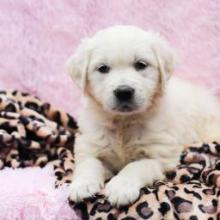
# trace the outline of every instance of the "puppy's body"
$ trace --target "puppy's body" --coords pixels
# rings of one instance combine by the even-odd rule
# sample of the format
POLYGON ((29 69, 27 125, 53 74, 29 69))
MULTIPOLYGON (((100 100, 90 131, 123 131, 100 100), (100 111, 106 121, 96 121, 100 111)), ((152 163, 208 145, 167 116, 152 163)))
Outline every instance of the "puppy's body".
POLYGON ((178 156, 184 145, 200 142, 206 142, 219 139, 219 135, 220 123, 219 119, 220 111, 219 105, 211 93, 200 87, 176 78, 172 78, 169 83, 162 99, 158 100, 157 106, 150 112, 145 112, 139 115, 121 116, 112 116, 104 111, 90 98, 85 98, 79 117, 79 122, 82 134, 80 139, 84 139, 95 142, 93 147, 87 145, 83 147, 80 145, 76 145, 76 152, 84 149, 88 154, 98 158, 114 173, 120 171, 124 166, 130 162, 146 158, 156 158, 163 163, 164 170, 168 170, 174 168, 179 158, 178 156))
POLYGON ((99 33, 90 44, 90 59, 87 69, 88 75, 84 76, 85 95, 84 102, 80 111, 79 122, 81 134, 77 137, 75 147, 76 167, 72 184, 70 188, 72 199, 78 201, 95 194, 102 188, 106 179, 114 176, 107 185, 105 191, 111 204, 122 205, 132 202, 138 197, 140 188, 146 185, 152 184, 155 180, 164 178, 164 172, 174 168, 178 162, 180 153, 184 145, 199 142, 205 142, 220 139, 218 132, 220 127, 219 117, 220 115, 219 106, 214 96, 204 89, 181 80, 173 78, 166 83, 172 70, 172 54, 165 42, 161 43, 159 37, 130 27, 116 27, 99 33), (134 88, 135 92, 132 101, 127 102, 115 100, 115 89, 120 87, 125 85, 134 88), (134 70, 131 64, 133 59, 138 53, 141 59, 146 59, 151 65, 141 71, 134 70), (106 62, 112 67, 108 75, 103 76, 91 67, 98 64, 101 57, 101 63, 106 62), (114 45, 121 37, 124 41, 121 45, 114 45), (144 49, 145 44, 143 40, 146 40, 148 46, 144 49), (124 47, 125 45, 130 46, 127 51, 124 47), (131 35, 123 39, 126 33, 131 35), (111 45, 104 45, 105 40, 111 45))

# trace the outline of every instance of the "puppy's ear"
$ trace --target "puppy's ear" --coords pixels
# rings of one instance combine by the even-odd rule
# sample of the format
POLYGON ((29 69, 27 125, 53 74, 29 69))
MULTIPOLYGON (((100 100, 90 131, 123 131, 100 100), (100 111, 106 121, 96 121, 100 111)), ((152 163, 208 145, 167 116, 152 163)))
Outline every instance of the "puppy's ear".
POLYGON ((89 44, 89 39, 83 39, 73 55, 67 60, 66 64, 67 70, 71 77, 82 90, 85 91, 87 78, 88 68, 90 55, 89 44))
POLYGON ((159 36, 158 35, 159 41, 158 39, 156 46, 155 44, 153 48, 158 65, 158 68, 160 72, 161 78, 161 82, 163 85, 164 86, 171 76, 174 71, 174 70, 176 63, 176 55, 174 51, 171 47, 166 40, 159 36))

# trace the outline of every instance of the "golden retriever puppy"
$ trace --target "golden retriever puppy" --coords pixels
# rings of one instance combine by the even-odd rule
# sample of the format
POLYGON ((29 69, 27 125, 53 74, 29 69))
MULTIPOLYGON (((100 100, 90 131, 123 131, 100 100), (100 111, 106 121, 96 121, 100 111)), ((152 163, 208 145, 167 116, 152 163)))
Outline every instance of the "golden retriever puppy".
POLYGON ((171 76, 174 70, 175 58, 173 50, 165 40, 159 34, 145 31, 133 26, 114 26, 98 32, 92 38, 84 40, 67 63, 69 72, 73 79, 81 87, 84 92, 82 107, 79 112, 79 121, 80 133, 76 138, 75 149, 75 159, 76 165, 70 190, 70 198, 77 202, 94 195, 102 189, 106 180, 112 178, 106 185, 104 190, 109 201, 114 205, 120 206, 134 202, 139 197, 139 190, 146 185, 151 185, 156 180, 164 180, 164 173, 172 169, 177 165, 183 145, 198 142, 205 142, 215 140, 220 140, 220 107, 212 94, 204 89, 171 76))

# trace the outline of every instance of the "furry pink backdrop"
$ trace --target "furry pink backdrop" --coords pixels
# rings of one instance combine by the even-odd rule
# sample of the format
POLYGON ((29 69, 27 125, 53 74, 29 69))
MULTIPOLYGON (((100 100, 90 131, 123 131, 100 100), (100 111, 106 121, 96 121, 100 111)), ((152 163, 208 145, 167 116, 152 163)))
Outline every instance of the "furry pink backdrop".
MULTIPOLYGON (((18 89, 32 93, 62 108, 72 114, 76 113, 79 103, 80 93, 71 81, 65 70, 64 65, 67 58, 73 51, 80 39, 93 33, 98 29, 117 24, 128 24, 137 25, 145 29, 159 31, 168 38, 178 54, 180 62, 175 74, 212 88, 220 95, 220 0, 192 0, 188 1, 172 0, 64 0, 0 0, 0 89, 18 89)), ((50 172, 36 168, 27 171, 27 178, 25 173, 19 171, 8 173, 2 172, 0 177, 3 188, 1 193, 0 219, 11 219, 15 216, 20 219, 37 219, 32 216, 34 206, 34 215, 41 219, 76 219, 66 203, 67 193, 54 190, 50 172), (33 185, 32 178, 38 178, 39 182, 33 185), (34 205, 27 209, 27 202, 34 205), (50 213, 52 207, 52 211, 56 209, 55 213, 50 213), (43 211, 43 215, 38 214, 43 211)))
POLYGON ((176 70, 176 74, 199 83, 205 84, 220 93, 220 0, 192 0, 188 1, 170 0, 86 0, 80 1, 76 0, 0 0, 0 89, 4 89, 15 88, 27 91, 55 104, 60 107, 73 114, 76 112, 80 93, 72 83, 64 68, 64 64, 67 58, 73 51, 80 39, 92 33, 101 28, 117 24, 130 24, 139 26, 147 30, 148 29, 159 31, 168 38, 173 46, 175 47, 180 59, 179 65, 176 70))

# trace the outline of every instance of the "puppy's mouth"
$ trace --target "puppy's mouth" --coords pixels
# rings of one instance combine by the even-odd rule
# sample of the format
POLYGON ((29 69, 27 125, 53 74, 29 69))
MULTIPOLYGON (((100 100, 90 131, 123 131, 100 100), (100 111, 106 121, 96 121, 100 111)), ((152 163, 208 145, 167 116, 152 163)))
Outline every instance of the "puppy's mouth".
POLYGON ((113 111, 116 111, 120 113, 131 113, 135 111, 136 111, 137 107, 138 106, 133 105, 135 104, 124 102, 126 103, 118 103, 113 109, 113 111))

